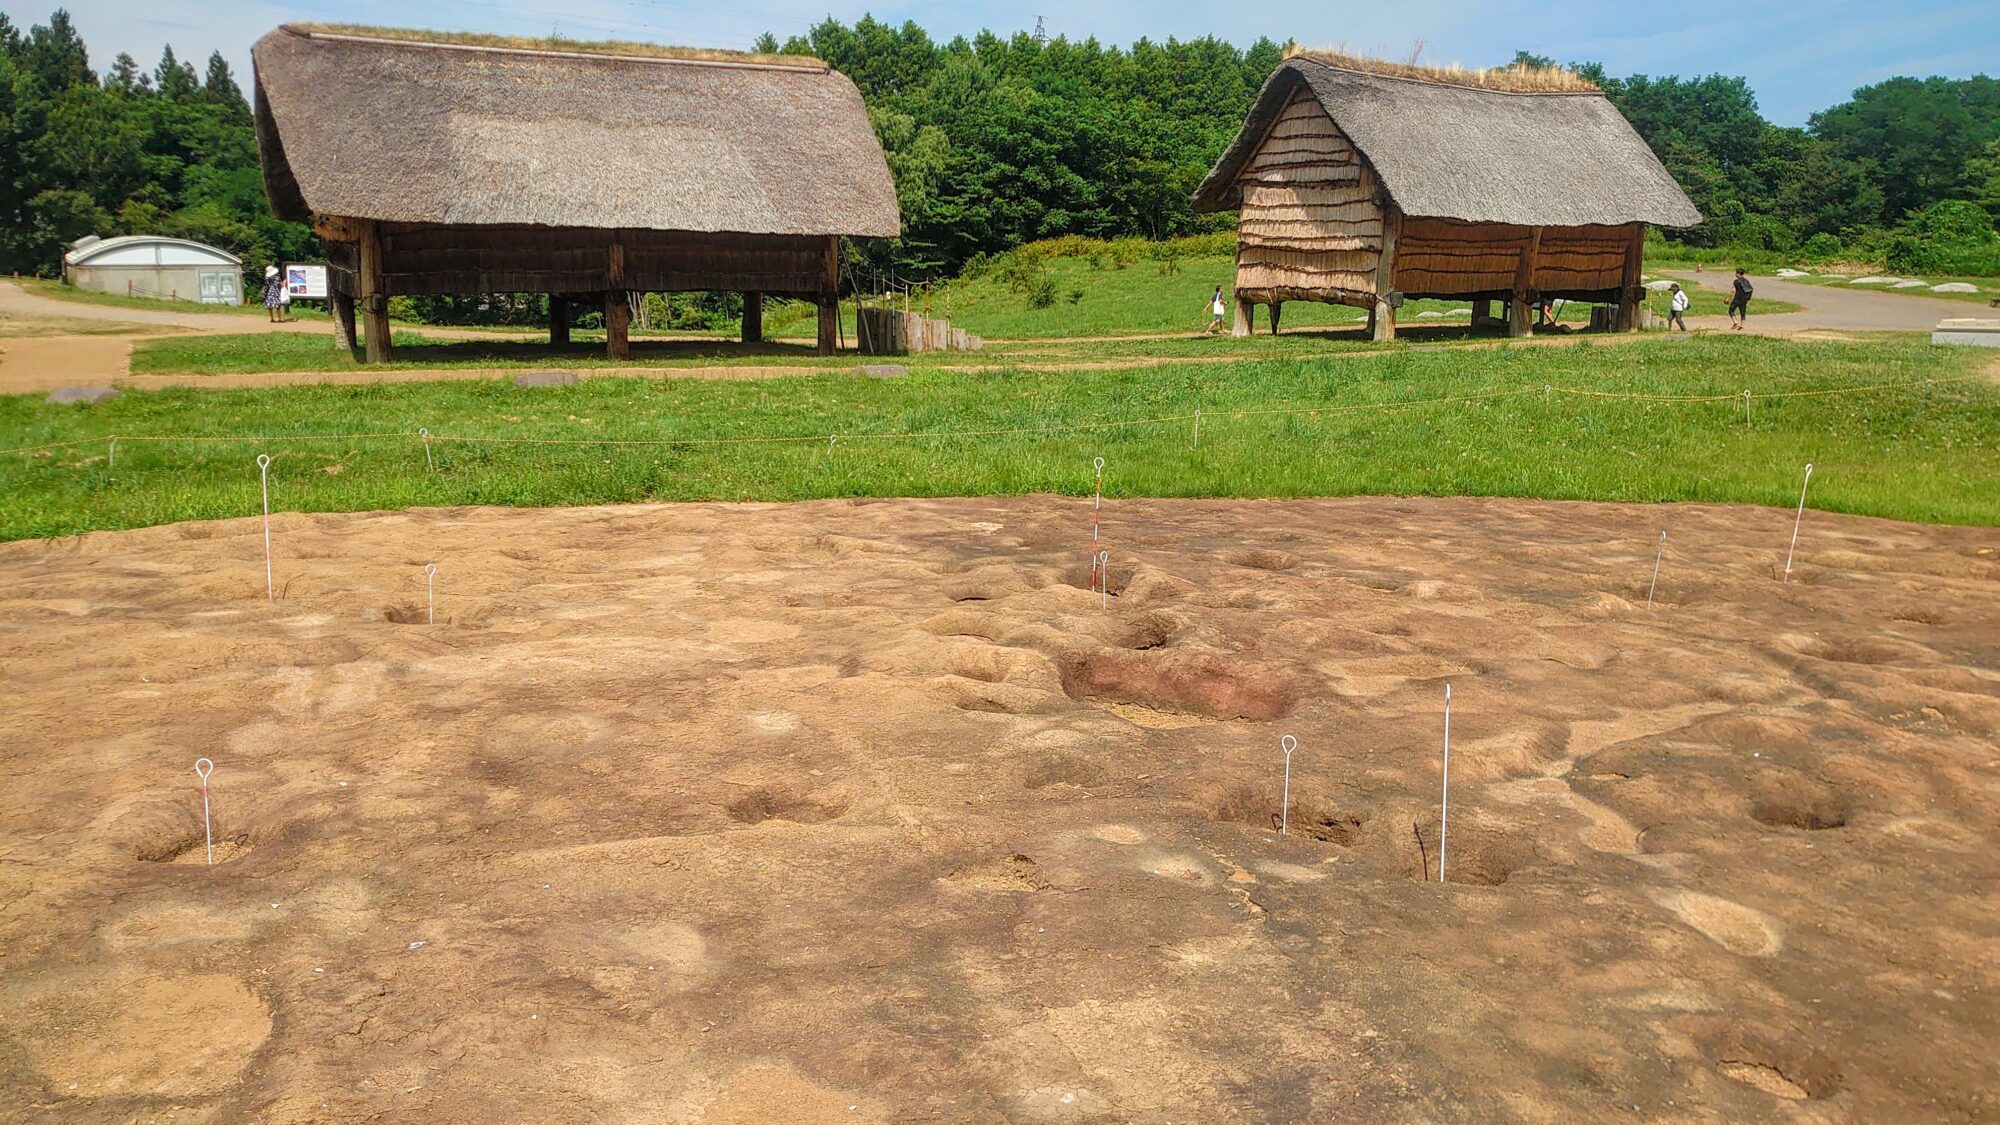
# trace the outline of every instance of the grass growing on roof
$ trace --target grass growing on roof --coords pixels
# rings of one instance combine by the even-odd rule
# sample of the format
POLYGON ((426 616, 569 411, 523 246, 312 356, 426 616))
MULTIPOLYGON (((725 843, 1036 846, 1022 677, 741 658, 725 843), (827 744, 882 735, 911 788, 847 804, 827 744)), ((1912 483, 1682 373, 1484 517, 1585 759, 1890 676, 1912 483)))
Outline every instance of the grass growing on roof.
POLYGON ((1365 364, 1290 358, 1107 371, 973 374, 917 367, 907 379, 818 376, 743 383, 606 378, 535 390, 496 381, 139 392, 91 408, 53 406, 37 395, 0 398, 0 445, 85 440, 83 447, 0 456, 0 538, 19 538, 255 513, 257 452, 274 455, 273 502, 281 510, 338 511, 467 504, 546 506, 629 501, 1006 494, 1085 489, 1092 455, 1107 456, 1108 495, 1259 497, 1368 494, 1485 495, 1599 500, 1794 503, 1803 463, 1814 461, 1813 507, 1914 520, 2000 525, 2000 388, 1978 375, 1990 355, 1902 340, 1852 345, 1719 336, 1617 345, 1388 352, 1365 364), (1836 390, 1947 377, 1961 380, 1916 388, 1758 400, 1746 427, 1738 391, 1836 390), (1724 402, 1685 403, 1543 394, 1543 386, 1623 394, 1724 395, 1724 402), (439 471, 427 474, 417 438, 312 440, 309 435, 408 432, 430 428, 439 471), (1023 431, 1162 417, 1181 420, 1084 432, 1029 432, 899 439, 877 435, 1023 431), (484 444, 449 440, 465 437, 581 440, 592 444, 484 444), (140 435, 199 434, 231 440, 143 442, 140 435), (1203 411, 1200 448, 1191 450, 1190 414, 1203 411), (106 440, 121 434, 115 470, 106 465, 106 440), (607 438, 665 443, 619 448, 607 438), (1247 413, 1277 408, 1322 411, 1311 414, 1247 413))
POLYGON ((1287 59, 1303 58, 1333 67, 1384 76, 1501 91, 1523 93, 1597 93, 1600 89, 1597 84, 1570 69, 1554 65, 1516 64, 1491 68, 1467 68, 1457 64, 1436 66, 1411 62, 1400 62, 1351 54, 1339 49, 1310 49, 1294 45, 1287 53, 1287 59))
POLYGON ((341 23, 292 22, 286 26, 311 34, 534 51, 600 54, 688 61, 738 62, 777 65, 821 67, 828 65, 813 56, 733 51, 720 49, 681 47, 622 40, 576 40, 560 36, 532 37, 466 32, 450 32, 341 23))

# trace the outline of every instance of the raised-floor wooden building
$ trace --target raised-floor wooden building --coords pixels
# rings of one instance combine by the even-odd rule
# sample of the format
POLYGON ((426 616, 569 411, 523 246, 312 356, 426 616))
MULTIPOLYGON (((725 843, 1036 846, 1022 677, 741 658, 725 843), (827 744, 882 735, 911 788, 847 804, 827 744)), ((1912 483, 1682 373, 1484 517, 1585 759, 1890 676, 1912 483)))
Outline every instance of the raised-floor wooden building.
POLYGON ((602 302, 611 357, 628 356, 629 293, 736 290, 745 294, 744 339, 760 339, 762 295, 794 296, 818 303, 820 352, 836 348, 840 238, 891 238, 901 233, 895 188, 859 93, 850 80, 817 60, 678 51, 633 44, 566 44, 287 24, 254 45, 256 122, 267 192, 278 217, 310 223, 326 245, 337 334, 351 346, 359 307, 368 362, 389 359, 388 297, 423 294, 549 293, 552 343, 566 343, 573 302, 602 302))
POLYGON ((1491 301, 1507 301, 1510 334, 1529 332, 1529 309, 1542 297, 1617 305, 1619 328, 1636 328, 1645 225, 1691 227, 1702 218, 1644 141, 1596 87, 1567 72, 1548 70, 1452 71, 1306 53, 1287 59, 1263 85, 1240 132, 1192 199, 1196 212, 1239 210, 1236 334, 1251 332, 1254 305, 1268 305, 1274 331, 1284 300, 1309 300, 1367 308, 1374 338, 1393 338, 1397 310, 1407 297, 1473 300, 1475 324, 1491 322, 1491 301))

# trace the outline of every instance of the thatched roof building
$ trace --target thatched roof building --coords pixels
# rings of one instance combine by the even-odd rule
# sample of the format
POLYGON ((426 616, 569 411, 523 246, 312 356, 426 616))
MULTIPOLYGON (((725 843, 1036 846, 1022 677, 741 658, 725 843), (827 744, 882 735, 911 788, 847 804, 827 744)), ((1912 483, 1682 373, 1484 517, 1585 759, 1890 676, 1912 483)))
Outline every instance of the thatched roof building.
POLYGON ((1250 306, 1269 303, 1274 321, 1284 299, 1320 300, 1369 308, 1377 337, 1393 336, 1395 310, 1406 296, 1510 301, 1514 330, 1526 331, 1526 307, 1541 295, 1619 304, 1627 326, 1635 319, 1644 225, 1690 226, 1702 218, 1648 147, 1596 87, 1564 71, 1523 70, 1471 72, 1400 66, 1340 56, 1300 54, 1285 61, 1262 87, 1239 134, 1193 197, 1198 213, 1239 209, 1238 332, 1247 331, 1250 306))
MULTIPOLYGON (((831 306, 838 285, 838 239, 896 237, 901 230, 894 185, 858 91, 847 78, 814 59, 678 51, 632 44, 574 44, 287 24, 254 45, 256 120, 268 196, 279 217, 310 222, 327 243, 335 298, 362 299, 364 309, 396 294, 531 292, 605 300, 608 323, 632 291, 721 290, 797 295, 831 306)), ((821 345, 831 347, 833 321, 828 313, 821 345)))

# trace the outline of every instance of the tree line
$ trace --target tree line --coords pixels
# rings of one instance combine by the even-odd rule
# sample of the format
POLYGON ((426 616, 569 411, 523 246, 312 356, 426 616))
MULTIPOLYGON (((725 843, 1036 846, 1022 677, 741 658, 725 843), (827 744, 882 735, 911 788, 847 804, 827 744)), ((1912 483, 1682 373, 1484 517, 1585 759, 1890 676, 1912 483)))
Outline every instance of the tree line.
MULTIPOLYGON (((1066 236, 1163 238, 1228 229, 1230 216, 1194 216, 1188 197, 1239 127, 1251 98, 1288 49, 1267 37, 1243 49, 1212 37, 1117 46, 986 33, 939 43, 912 21, 894 25, 866 16, 851 24, 829 19, 786 41, 763 35, 755 49, 813 54, 850 76, 861 90, 894 174, 905 223, 900 242, 861 248, 863 267, 914 277, 950 276, 970 260, 1037 240, 1066 236)), ((1587 62, 1573 67, 1601 86, 1708 217, 1703 226, 1667 235, 1694 247, 1736 247, 1819 258, 1848 257, 1912 271, 2000 273, 2000 80, 1897 77, 1863 88, 1798 129, 1770 123, 1743 77, 1612 76, 1587 62)), ((99 75, 66 12, 22 33, 0 12, 0 272, 54 274, 69 243, 87 234, 160 233, 206 241, 260 263, 315 258, 319 247, 307 227, 274 219, 264 197, 250 106, 219 51, 200 70, 168 49, 149 72, 122 53, 99 75)), ((1551 62, 1522 53, 1516 62, 1551 62)))
POLYGON ((23 33, 0 12, 0 272, 55 274, 68 244, 87 234, 155 233, 195 239, 233 251, 252 263, 317 257, 318 245, 307 226, 275 220, 265 200, 250 106, 221 53, 211 53, 203 71, 177 57, 170 46, 152 70, 144 71, 130 55, 120 54, 101 76, 92 70, 84 43, 64 10, 57 10, 48 22, 23 33))

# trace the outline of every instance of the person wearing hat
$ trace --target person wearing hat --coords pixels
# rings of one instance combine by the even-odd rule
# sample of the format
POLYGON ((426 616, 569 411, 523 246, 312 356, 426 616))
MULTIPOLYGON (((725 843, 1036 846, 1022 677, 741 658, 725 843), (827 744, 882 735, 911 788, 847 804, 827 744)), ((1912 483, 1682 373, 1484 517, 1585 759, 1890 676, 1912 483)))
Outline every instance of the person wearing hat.
POLYGON ((285 302, 285 287, 277 265, 266 266, 262 296, 262 303, 267 310, 270 322, 277 323, 282 321, 285 302))
POLYGON ((1684 316, 1690 304, 1690 297, 1676 281, 1670 284, 1669 290, 1671 295, 1669 304, 1668 325, 1669 331, 1677 327, 1682 331, 1688 331, 1684 316))

